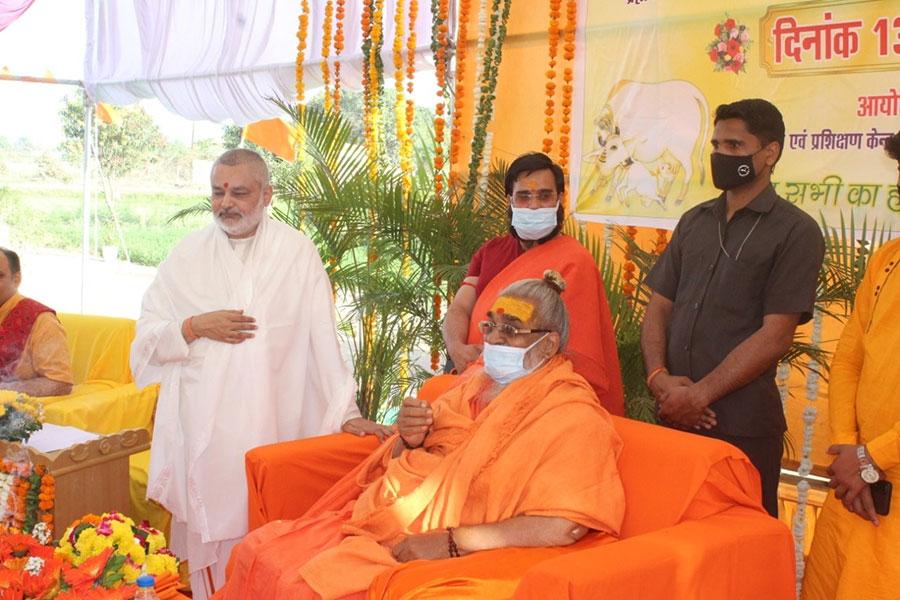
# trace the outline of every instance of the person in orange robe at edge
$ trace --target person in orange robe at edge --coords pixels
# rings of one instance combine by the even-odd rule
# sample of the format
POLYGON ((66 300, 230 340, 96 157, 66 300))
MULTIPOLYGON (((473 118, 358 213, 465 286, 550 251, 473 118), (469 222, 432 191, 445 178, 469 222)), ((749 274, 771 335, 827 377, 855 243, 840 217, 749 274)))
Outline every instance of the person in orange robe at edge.
POLYGON ((473 373, 430 405, 413 398, 404 399, 398 421, 399 432, 335 485, 300 520, 271 522, 250 533, 232 552, 225 586, 212 597, 216 600, 296 598, 362 598, 377 575, 406 561, 445 559, 494 548, 566 546, 579 540, 591 529, 610 537, 618 535, 625 512, 624 492, 617 465, 622 442, 591 386, 575 371, 565 352, 570 322, 560 294, 566 285, 558 273, 548 271, 543 278, 519 281, 500 293, 479 326, 485 338, 483 364, 471 367, 473 373))
MULTIPOLYGON (((576 371, 592 385, 604 407, 614 415, 624 416, 624 396, 612 320, 602 281, 594 258, 577 240, 560 233, 564 214, 563 199, 565 180, 563 170, 543 153, 529 153, 518 157, 510 164, 505 181, 505 190, 509 203, 510 233, 488 241, 473 255, 466 277, 450 305, 443 326, 443 337, 453 366, 459 374, 476 363, 481 353, 479 321, 503 289, 519 279, 540 277, 547 268, 559 272, 569 285, 563 296, 572 324, 571 338, 566 352, 576 371)), ((446 389, 458 383, 457 377, 439 376, 440 384, 446 389)))

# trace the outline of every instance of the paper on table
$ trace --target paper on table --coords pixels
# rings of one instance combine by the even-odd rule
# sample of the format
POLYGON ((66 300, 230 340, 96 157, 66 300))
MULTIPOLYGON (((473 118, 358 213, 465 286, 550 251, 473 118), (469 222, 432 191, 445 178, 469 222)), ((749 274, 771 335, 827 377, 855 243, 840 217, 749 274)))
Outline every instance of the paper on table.
POLYGON ((45 423, 42 429, 33 433, 25 444, 38 451, 46 453, 67 448, 74 445, 98 439, 103 436, 98 434, 86 431, 73 427, 50 424, 45 423))

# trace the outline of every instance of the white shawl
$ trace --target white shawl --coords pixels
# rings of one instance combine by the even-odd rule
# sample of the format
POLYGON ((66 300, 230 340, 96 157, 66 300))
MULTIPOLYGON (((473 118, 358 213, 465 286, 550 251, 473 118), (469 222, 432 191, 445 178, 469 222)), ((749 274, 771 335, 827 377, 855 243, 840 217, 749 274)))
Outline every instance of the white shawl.
POLYGON ((148 497, 160 502, 204 544, 243 536, 247 530, 247 503, 244 456, 248 450, 261 445, 336 432, 345 420, 360 415, 354 401, 355 387, 352 372, 342 359, 335 326, 331 287, 314 245, 295 229, 264 216, 244 263, 239 259, 225 235, 215 223, 186 237, 160 266, 156 278, 145 295, 131 354, 131 365, 139 388, 158 381, 162 383, 156 413, 148 483, 148 497), (255 337, 235 345, 202 338, 186 345, 181 333, 182 321, 190 316, 221 309, 240 309, 256 319, 255 337))

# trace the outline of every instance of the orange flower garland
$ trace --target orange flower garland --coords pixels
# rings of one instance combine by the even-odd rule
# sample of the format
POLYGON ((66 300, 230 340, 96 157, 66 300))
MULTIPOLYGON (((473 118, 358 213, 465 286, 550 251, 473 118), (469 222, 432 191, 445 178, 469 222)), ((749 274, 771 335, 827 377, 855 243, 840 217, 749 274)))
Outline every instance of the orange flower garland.
POLYGON ((4 491, 3 504, 0 508, 1 515, 0 528, 15 533, 30 533, 36 524, 44 523, 52 534, 53 520, 53 509, 55 505, 55 478, 48 473, 45 465, 38 465, 33 468, 28 464, 5 460, 0 463, 0 476, 4 478, 3 485, 4 491))
POLYGON ((564 56, 566 64, 563 74, 563 97, 562 101, 563 113, 560 129, 559 147, 560 165, 568 176, 569 152, 569 137, 571 130, 571 120, 574 71, 572 67, 575 56, 575 37, 577 25, 577 0, 566 0, 566 24, 564 32, 564 56))
POLYGON ((663 253, 667 246, 668 242, 668 231, 665 229, 660 229, 656 229, 657 237, 655 244, 654 252, 658 255, 663 253))
POLYGON ((552 150, 553 140, 551 136, 554 126, 554 97, 556 93, 557 63, 559 36, 559 23, 561 0, 550 0, 550 19, 548 31, 548 52, 549 56, 548 67, 546 74, 548 80, 545 86, 546 101, 544 129, 546 136, 543 140, 543 152, 549 155, 552 150))
MULTIPOLYGON (((442 300, 440 294, 434 294, 433 299, 433 318, 435 323, 439 323, 441 318, 441 310, 442 300)), ((437 345, 432 345, 431 352, 431 370, 435 372, 438 370, 440 358, 440 352, 437 345)), ((437 285, 440 286, 440 280, 435 281, 437 285)))
POLYGON ((465 65, 467 41, 467 33, 471 4, 471 0, 459 0, 458 28, 456 49, 455 86, 454 104, 450 146, 450 168, 458 162, 461 133, 461 124, 463 101, 465 90, 465 65))
POLYGON ((296 66, 296 84, 297 105, 302 105, 305 95, 303 67, 305 59, 305 53, 307 45, 307 38, 309 22, 309 4, 308 0, 301 0, 301 11, 299 17, 299 25, 297 35, 298 40, 296 66))
POLYGON ((439 196, 443 193, 444 181, 443 173, 444 163, 444 153, 443 149, 444 141, 445 114, 444 93, 447 82, 446 78, 447 70, 448 27, 447 23, 449 11, 449 0, 432 0, 432 6, 434 18, 433 30, 435 61, 435 70, 438 88, 437 93, 439 100, 435 106, 434 132, 435 148, 434 166, 435 170, 434 179, 435 194, 439 196))
POLYGON ((322 81, 324 88, 324 107, 327 112, 331 109, 333 99, 330 90, 330 72, 328 59, 330 52, 332 33, 333 9, 333 0, 326 0, 324 11, 323 30, 321 52, 321 61, 320 65, 322 74, 322 81))
POLYGON ((341 100, 341 90, 340 85, 341 65, 339 58, 343 51, 344 47, 344 29, 343 25, 345 16, 345 0, 337 0, 335 18, 334 53, 335 58, 334 71, 333 102, 333 107, 336 112, 340 112, 341 100))
MULTIPOLYGON (((630 296, 635 293, 636 266, 632 261, 631 251, 626 249, 625 258, 625 262, 623 266, 623 278, 624 282, 622 286, 622 290, 626 295, 630 296)), ((632 226, 627 226, 625 230, 627 237, 634 241, 637 234, 637 228, 632 226)))

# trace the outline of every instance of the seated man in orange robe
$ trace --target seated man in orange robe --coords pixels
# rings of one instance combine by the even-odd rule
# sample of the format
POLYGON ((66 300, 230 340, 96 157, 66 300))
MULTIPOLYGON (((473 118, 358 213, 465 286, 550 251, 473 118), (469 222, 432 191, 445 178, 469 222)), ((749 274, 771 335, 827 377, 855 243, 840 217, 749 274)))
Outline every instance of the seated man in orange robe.
POLYGON ((20 260, 16 253, 5 248, 0 248, 0 389, 21 392, 31 396, 49 396, 66 395, 71 392, 73 381, 69 352, 65 332, 52 309, 17 293, 21 278, 20 260))
POLYGON ((407 397, 400 411, 399 432, 335 486, 299 520, 272 522, 250 533, 232 553, 226 586, 213 597, 221 600, 361 597, 376 576, 399 563, 419 559, 444 559, 501 547, 563 546, 574 543, 592 529, 617 536, 624 517, 624 492, 617 465, 621 441, 592 389, 563 354, 569 333, 568 313, 560 295, 565 285, 559 274, 548 271, 544 278, 519 281, 500 293, 481 325, 485 340, 484 365, 428 407, 424 402, 407 397))
MULTIPOLYGON (((569 285, 563 299, 568 309, 572 327, 567 353, 577 373, 583 376, 595 390, 603 406, 613 414, 624 415, 624 397, 612 320, 603 285, 593 256, 576 240, 560 233, 564 214, 562 203, 565 181, 562 169, 543 153, 528 153, 511 162, 505 181, 505 190, 509 203, 510 233, 486 242, 472 258, 467 275, 449 307, 443 326, 443 337, 454 368, 460 374, 477 361, 481 352, 481 337, 478 322, 503 289, 519 279, 540 277, 544 270, 551 269, 561 273, 569 285)), ((446 385, 455 385, 455 380, 447 380, 446 385)))

